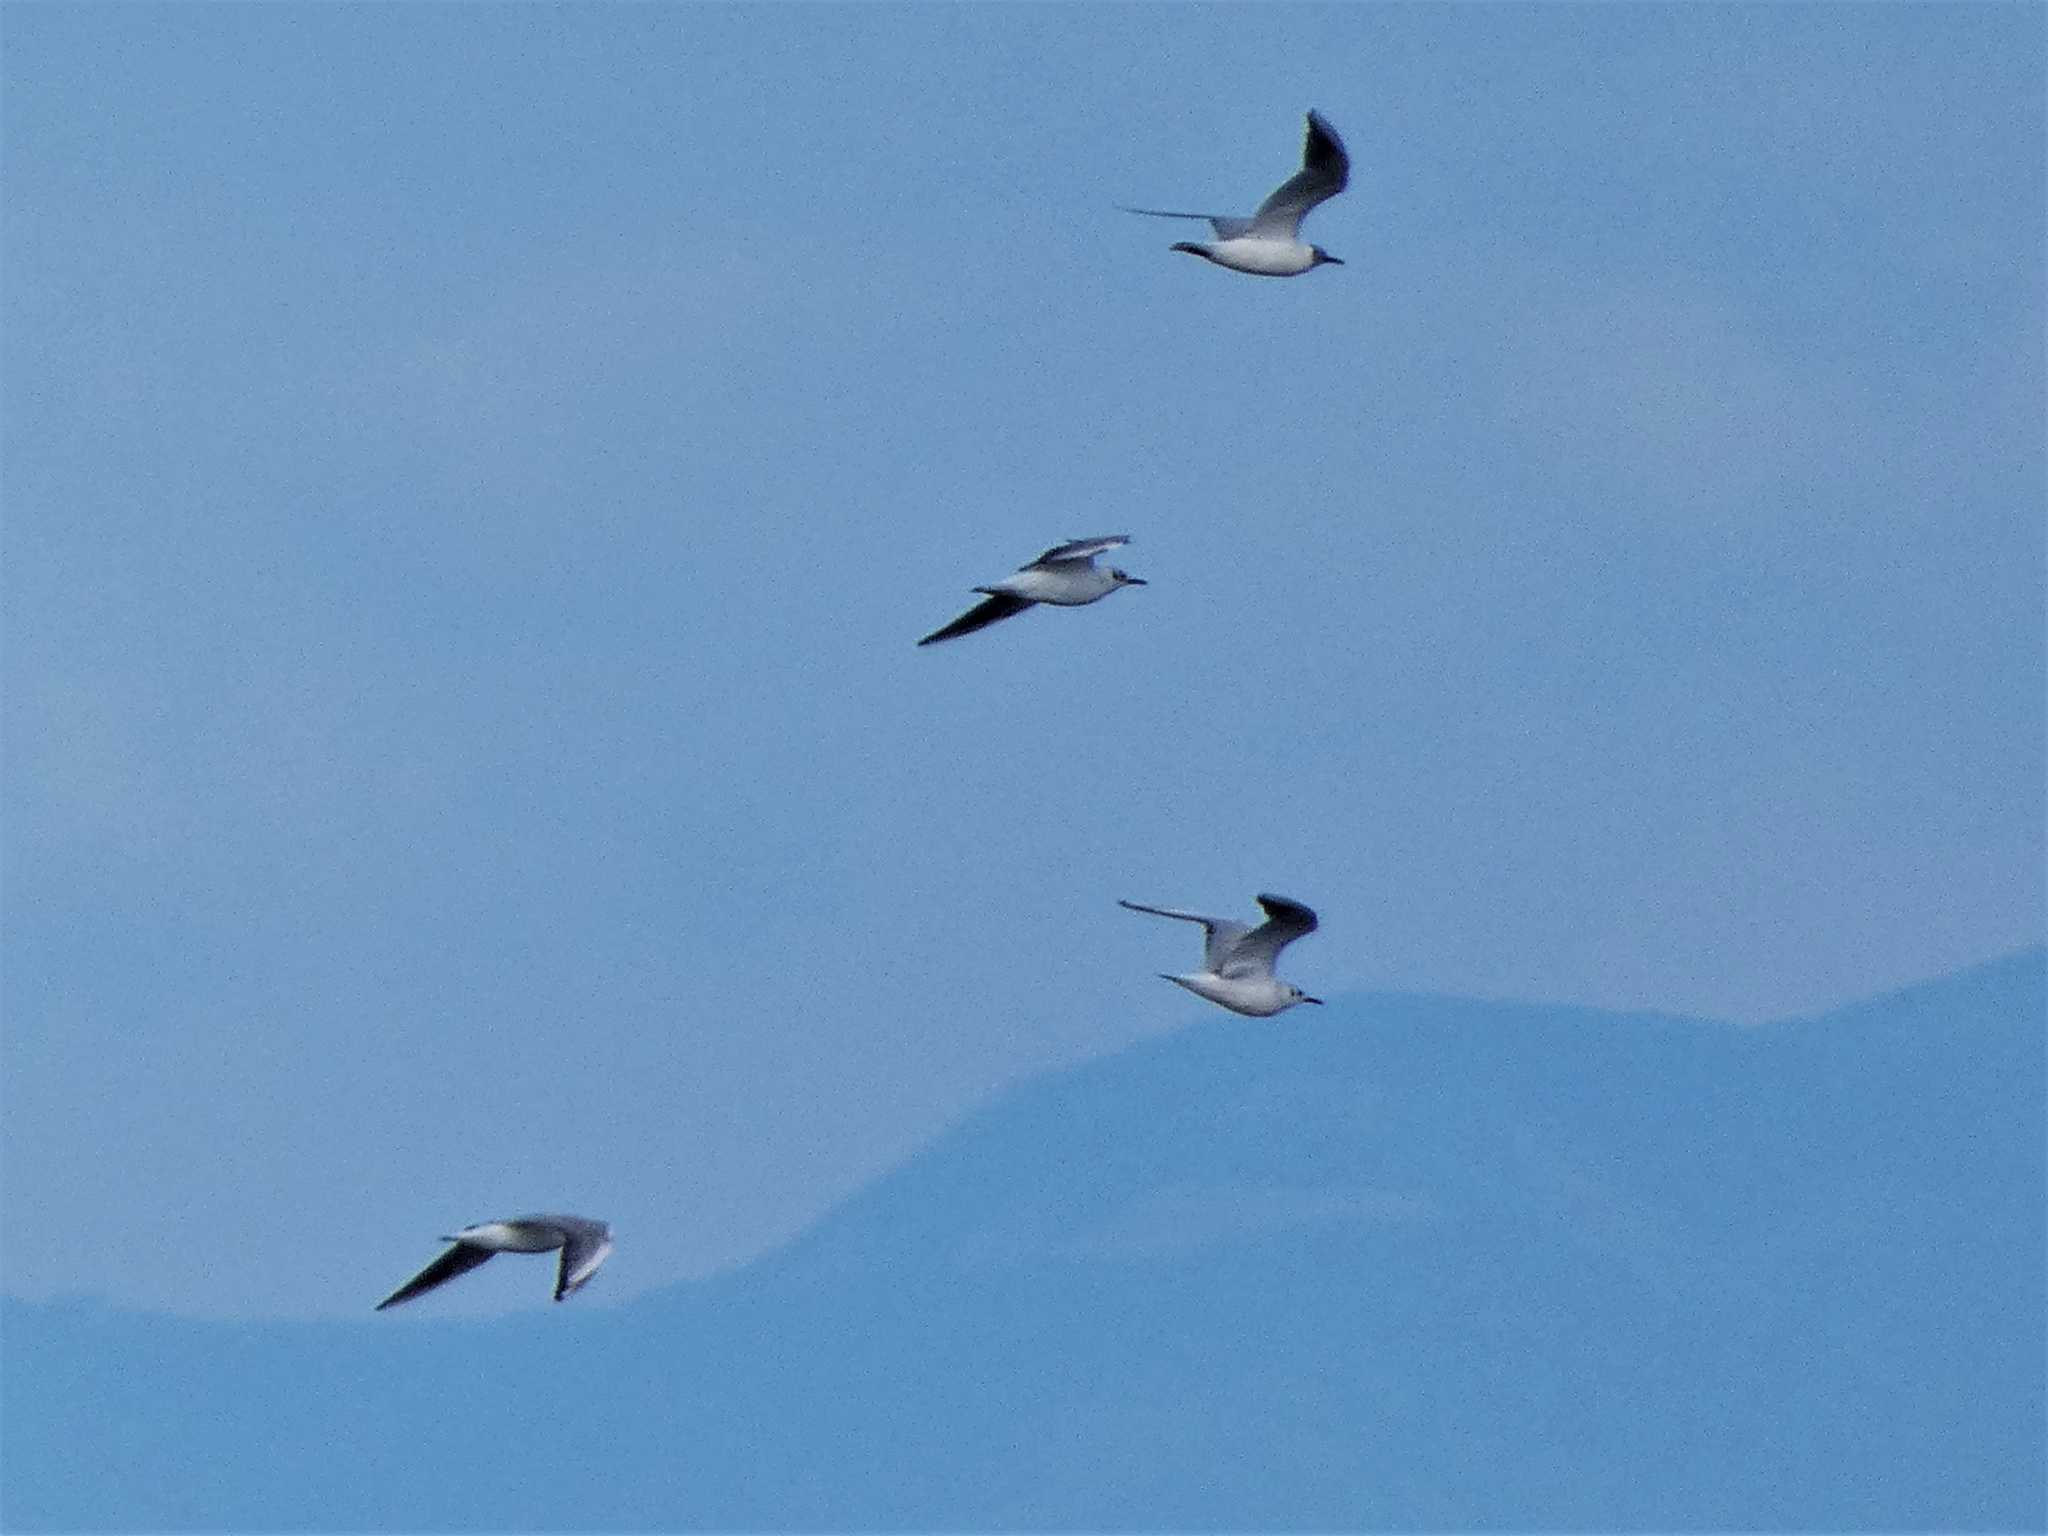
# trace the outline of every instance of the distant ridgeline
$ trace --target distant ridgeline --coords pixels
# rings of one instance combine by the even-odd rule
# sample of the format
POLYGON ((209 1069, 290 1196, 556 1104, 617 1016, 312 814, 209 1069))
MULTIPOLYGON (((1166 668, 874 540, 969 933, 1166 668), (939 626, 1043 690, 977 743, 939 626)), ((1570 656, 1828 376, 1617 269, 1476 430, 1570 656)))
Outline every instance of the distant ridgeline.
POLYGON ((492 1323, 215 1324, 113 1312, 95 1304, 6 1305, 0 1345, 0 1521, 9 1529, 180 1529, 1063 1528, 2040 1529, 2044 1516, 2044 955, 2034 951, 1821 1017, 1761 1027, 1416 997, 1352 997, 1268 1023, 1221 1017, 1013 1090, 784 1248, 725 1278, 612 1308, 547 1308, 492 1323))

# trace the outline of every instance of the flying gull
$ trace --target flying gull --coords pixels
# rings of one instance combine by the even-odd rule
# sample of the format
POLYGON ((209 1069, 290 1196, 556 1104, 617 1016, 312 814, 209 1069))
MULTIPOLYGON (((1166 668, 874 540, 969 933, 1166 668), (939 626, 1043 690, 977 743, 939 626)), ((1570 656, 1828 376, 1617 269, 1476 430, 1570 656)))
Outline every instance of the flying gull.
POLYGON ((1288 944, 1318 928, 1316 913, 1306 906, 1278 895, 1262 894, 1256 898, 1268 919, 1258 927, 1190 912, 1119 901, 1126 909, 1203 924, 1205 931, 1204 969, 1195 973, 1161 976, 1204 998, 1240 1014, 1258 1017, 1272 1016, 1298 1003, 1322 1003, 1274 977, 1276 957, 1288 944))
POLYGON ((1250 218, 1125 207, 1125 211, 1159 217, 1208 220, 1217 236, 1216 240, 1177 242, 1171 249, 1197 255, 1221 266, 1249 274, 1280 277, 1300 275, 1322 264, 1344 264, 1318 246, 1302 242, 1297 234, 1304 218, 1312 209, 1345 189, 1349 173, 1349 158, 1333 127, 1318 113, 1310 110, 1302 168, 1268 196, 1250 218))
POLYGON ((917 643, 925 645, 966 635, 1042 602, 1064 607, 1091 604, 1122 586, 1147 584, 1119 569, 1097 567, 1096 556, 1130 542, 1126 534, 1073 541, 1051 548, 1004 580, 972 589, 988 595, 986 600, 917 643))
POLYGON ((584 1285, 595 1273, 614 1247, 607 1223, 569 1215, 539 1214, 477 1224, 442 1239, 455 1245, 376 1306, 380 1311, 415 1298, 479 1266, 499 1252, 536 1253, 561 1250, 554 1300, 559 1302, 584 1285))

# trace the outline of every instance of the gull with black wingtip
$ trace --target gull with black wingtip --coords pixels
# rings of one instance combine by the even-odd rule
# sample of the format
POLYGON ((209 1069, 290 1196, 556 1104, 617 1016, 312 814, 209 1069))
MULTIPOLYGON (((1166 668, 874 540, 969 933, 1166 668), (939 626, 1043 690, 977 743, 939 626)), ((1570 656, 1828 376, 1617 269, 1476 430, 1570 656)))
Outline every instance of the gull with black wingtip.
POLYGON ((1207 220, 1215 232, 1216 240, 1178 242, 1170 249, 1196 255, 1229 269, 1254 275, 1281 277, 1300 275, 1320 265, 1344 263, 1318 246, 1299 240, 1299 228, 1305 216, 1321 203, 1343 191, 1348 184, 1349 158, 1335 130, 1318 112, 1309 111, 1302 168, 1269 195, 1250 218, 1125 207, 1124 211, 1158 217, 1207 220))
POLYGON ((571 1215, 540 1214, 476 1224, 442 1239, 454 1245, 376 1307, 379 1311, 407 1302, 485 1263, 498 1252, 534 1253, 561 1250, 553 1300, 560 1302, 587 1283, 614 1248, 608 1223, 571 1215))
POLYGON ((1041 603, 1059 606, 1079 606, 1093 603, 1121 587, 1147 584, 1115 567, 1099 567, 1095 557, 1129 542, 1128 534, 1072 541, 1047 550, 1007 579, 972 589, 989 595, 985 601, 917 642, 922 646, 972 633, 1041 603))
POLYGON ((1118 904, 1130 910, 1202 924, 1205 930, 1204 968, 1196 973, 1160 975, 1201 997, 1240 1014, 1268 1018, 1300 1002, 1320 1005, 1322 1001, 1274 977, 1274 966, 1282 948, 1317 929, 1318 919, 1309 907, 1281 896, 1262 894, 1256 898, 1268 919, 1257 927, 1182 910, 1161 908, 1120 900, 1118 904))

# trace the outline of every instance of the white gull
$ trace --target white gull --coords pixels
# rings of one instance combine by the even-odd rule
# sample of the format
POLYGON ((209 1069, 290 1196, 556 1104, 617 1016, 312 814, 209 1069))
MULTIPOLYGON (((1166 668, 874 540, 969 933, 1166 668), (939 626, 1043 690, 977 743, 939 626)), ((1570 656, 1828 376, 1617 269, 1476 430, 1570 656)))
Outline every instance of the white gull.
POLYGON ((539 1214, 477 1224, 442 1239, 454 1245, 378 1305, 380 1311, 415 1298, 483 1264, 499 1252, 534 1253, 561 1250, 553 1300, 560 1301, 580 1288, 592 1277, 614 1247, 607 1223, 570 1215, 539 1214))
POLYGON ((1258 1017, 1272 1016, 1298 1003, 1321 1004, 1321 1000, 1275 978, 1274 966, 1282 948, 1318 928, 1317 915, 1307 906, 1280 896, 1263 893, 1256 898, 1268 920, 1256 927, 1230 920, 1124 901, 1118 903, 1127 909, 1202 924, 1205 930, 1204 968, 1199 972, 1161 976, 1204 998, 1240 1014, 1258 1017))
POLYGON ((1171 249, 1197 255, 1226 268, 1255 275, 1282 277, 1300 275, 1320 265, 1344 263, 1318 246, 1299 240, 1299 227, 1308 212, 1345 189, 1349 174, 1349 158, 1333 127, 1318 113, 1310 110, 1302 168, 1268 196, 1250 218, 1125 207, 1125 211, 1159 217, 1208 220, 1217 236, 1216 240, 1177 242, 1171 249))
POLYGON ((1146 584, 1142 578, 1133 577, 1118 568, 1096 566, 1096 556, 1130 542, 1126 534, 1073 541, 1050 548, 1008 578, 973 590, 989 595, 985 601, 917 642, 926 645, 971 633, 1040 603, 1062 606, 1079 606, 1092 603, 1123 586, 1146 584))

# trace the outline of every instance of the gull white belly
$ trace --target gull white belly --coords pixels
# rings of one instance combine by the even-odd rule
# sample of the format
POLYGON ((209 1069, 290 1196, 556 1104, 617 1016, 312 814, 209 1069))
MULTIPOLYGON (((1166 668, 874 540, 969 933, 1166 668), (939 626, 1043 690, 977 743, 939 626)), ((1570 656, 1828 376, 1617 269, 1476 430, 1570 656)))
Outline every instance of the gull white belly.
POLYGON ((1204 243, 1203 250, 1212 261, 1235 270, 1255 275, 1290 276, 1303 274, 1316 265, 1313 247, 1297 240, 1280 240, 1241 238, 1204 243))
POLYGON ((996 588, 1036 602, 1062 606, 1077 606, 1091 603, 1114 589, 1116 583, 1109 573, 1090 565, 1077 570, 1063 570, 1038 567, 1026 568, 996 584, 996 588))
POLYGON ((1166 978, 1203 998, 1240 1014, 1256 1017, 1267 1017, 1286 1009, 1294 1000, 1286 986, 1270 976, 1225 978, 1208 972, 1179 975, 1170 975, 1166 978))

